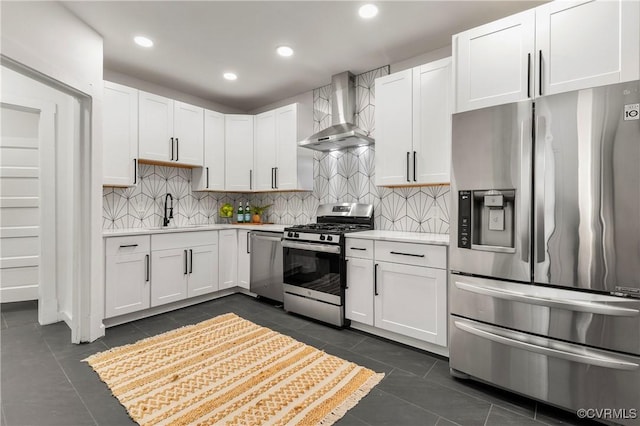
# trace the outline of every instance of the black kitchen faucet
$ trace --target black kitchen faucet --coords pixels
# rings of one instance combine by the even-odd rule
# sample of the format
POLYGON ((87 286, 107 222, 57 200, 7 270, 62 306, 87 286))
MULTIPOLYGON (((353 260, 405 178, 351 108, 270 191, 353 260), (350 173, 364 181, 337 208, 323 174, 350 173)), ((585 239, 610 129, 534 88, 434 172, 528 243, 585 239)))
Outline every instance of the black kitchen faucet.
POLYGON ((173 198, 171 194, 167 193, 165 197, 164 207, 164 211, 163 226, 168 226, 170 221, 173 217, 173 198), (168 201, 170 198, 171 202, 169 206, 169 212, 167 216, 167 213, 168 201))

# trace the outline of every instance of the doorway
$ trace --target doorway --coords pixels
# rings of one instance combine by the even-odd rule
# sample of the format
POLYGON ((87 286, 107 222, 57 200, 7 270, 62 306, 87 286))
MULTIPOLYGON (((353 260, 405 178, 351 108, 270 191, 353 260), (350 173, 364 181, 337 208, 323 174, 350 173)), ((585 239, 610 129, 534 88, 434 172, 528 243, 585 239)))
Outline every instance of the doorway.
POLYGON ((80 342, 80 300, 83 289, 80 284, 81 266, 78 261, 83 239, 82 200, 79 196, 84 189, 82 152, 86 152, 82 144, 87 124, 83 97, 65 87, 19 67, 8 66, 4 60, 2 66, 1 123, 0 162, 0 215, 0 271, 2 282, 0 289, 0 299, 3 303, 34 298, 38 299, 38 319, 41 325, 64 321, 71 330, 72 343, 80 342))

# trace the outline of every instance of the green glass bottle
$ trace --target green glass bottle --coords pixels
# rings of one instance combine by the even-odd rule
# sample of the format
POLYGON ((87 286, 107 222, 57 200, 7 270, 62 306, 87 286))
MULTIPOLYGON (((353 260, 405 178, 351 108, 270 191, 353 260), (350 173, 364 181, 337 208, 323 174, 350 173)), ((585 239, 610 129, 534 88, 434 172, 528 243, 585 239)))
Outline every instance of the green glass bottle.
POLYGON ((237 222, 239 223, 243 223, 244 221, 244 214, 242 202, 240 202, 239 205, 237 212, 237 222))

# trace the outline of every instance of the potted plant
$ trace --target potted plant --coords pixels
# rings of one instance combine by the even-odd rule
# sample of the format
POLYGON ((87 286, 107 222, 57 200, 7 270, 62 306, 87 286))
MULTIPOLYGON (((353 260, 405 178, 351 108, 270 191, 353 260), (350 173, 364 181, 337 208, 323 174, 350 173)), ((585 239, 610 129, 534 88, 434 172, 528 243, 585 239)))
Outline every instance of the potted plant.
POLYGON ((271 205, 270 203, 269 205, 261 206, 257 206, 253 205, 249 208, 251 208, 252 216, 252 223, 262 223, 262 216, 266 209, 267 209, 272 206, 271 205))

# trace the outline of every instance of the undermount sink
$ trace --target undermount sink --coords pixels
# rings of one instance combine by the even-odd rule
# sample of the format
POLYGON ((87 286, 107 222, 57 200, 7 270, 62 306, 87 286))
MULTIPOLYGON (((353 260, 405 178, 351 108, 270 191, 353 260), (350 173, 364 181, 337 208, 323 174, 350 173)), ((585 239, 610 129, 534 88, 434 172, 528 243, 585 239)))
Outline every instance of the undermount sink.
POLYGON ((148 227, 143 229, 153 231, 158 230, 173 230, 190 229, 204 227, 211 226, 207 224, 193 224, 195 225, 175 226, 166 226, 168 227, 162 226, 148 227))

